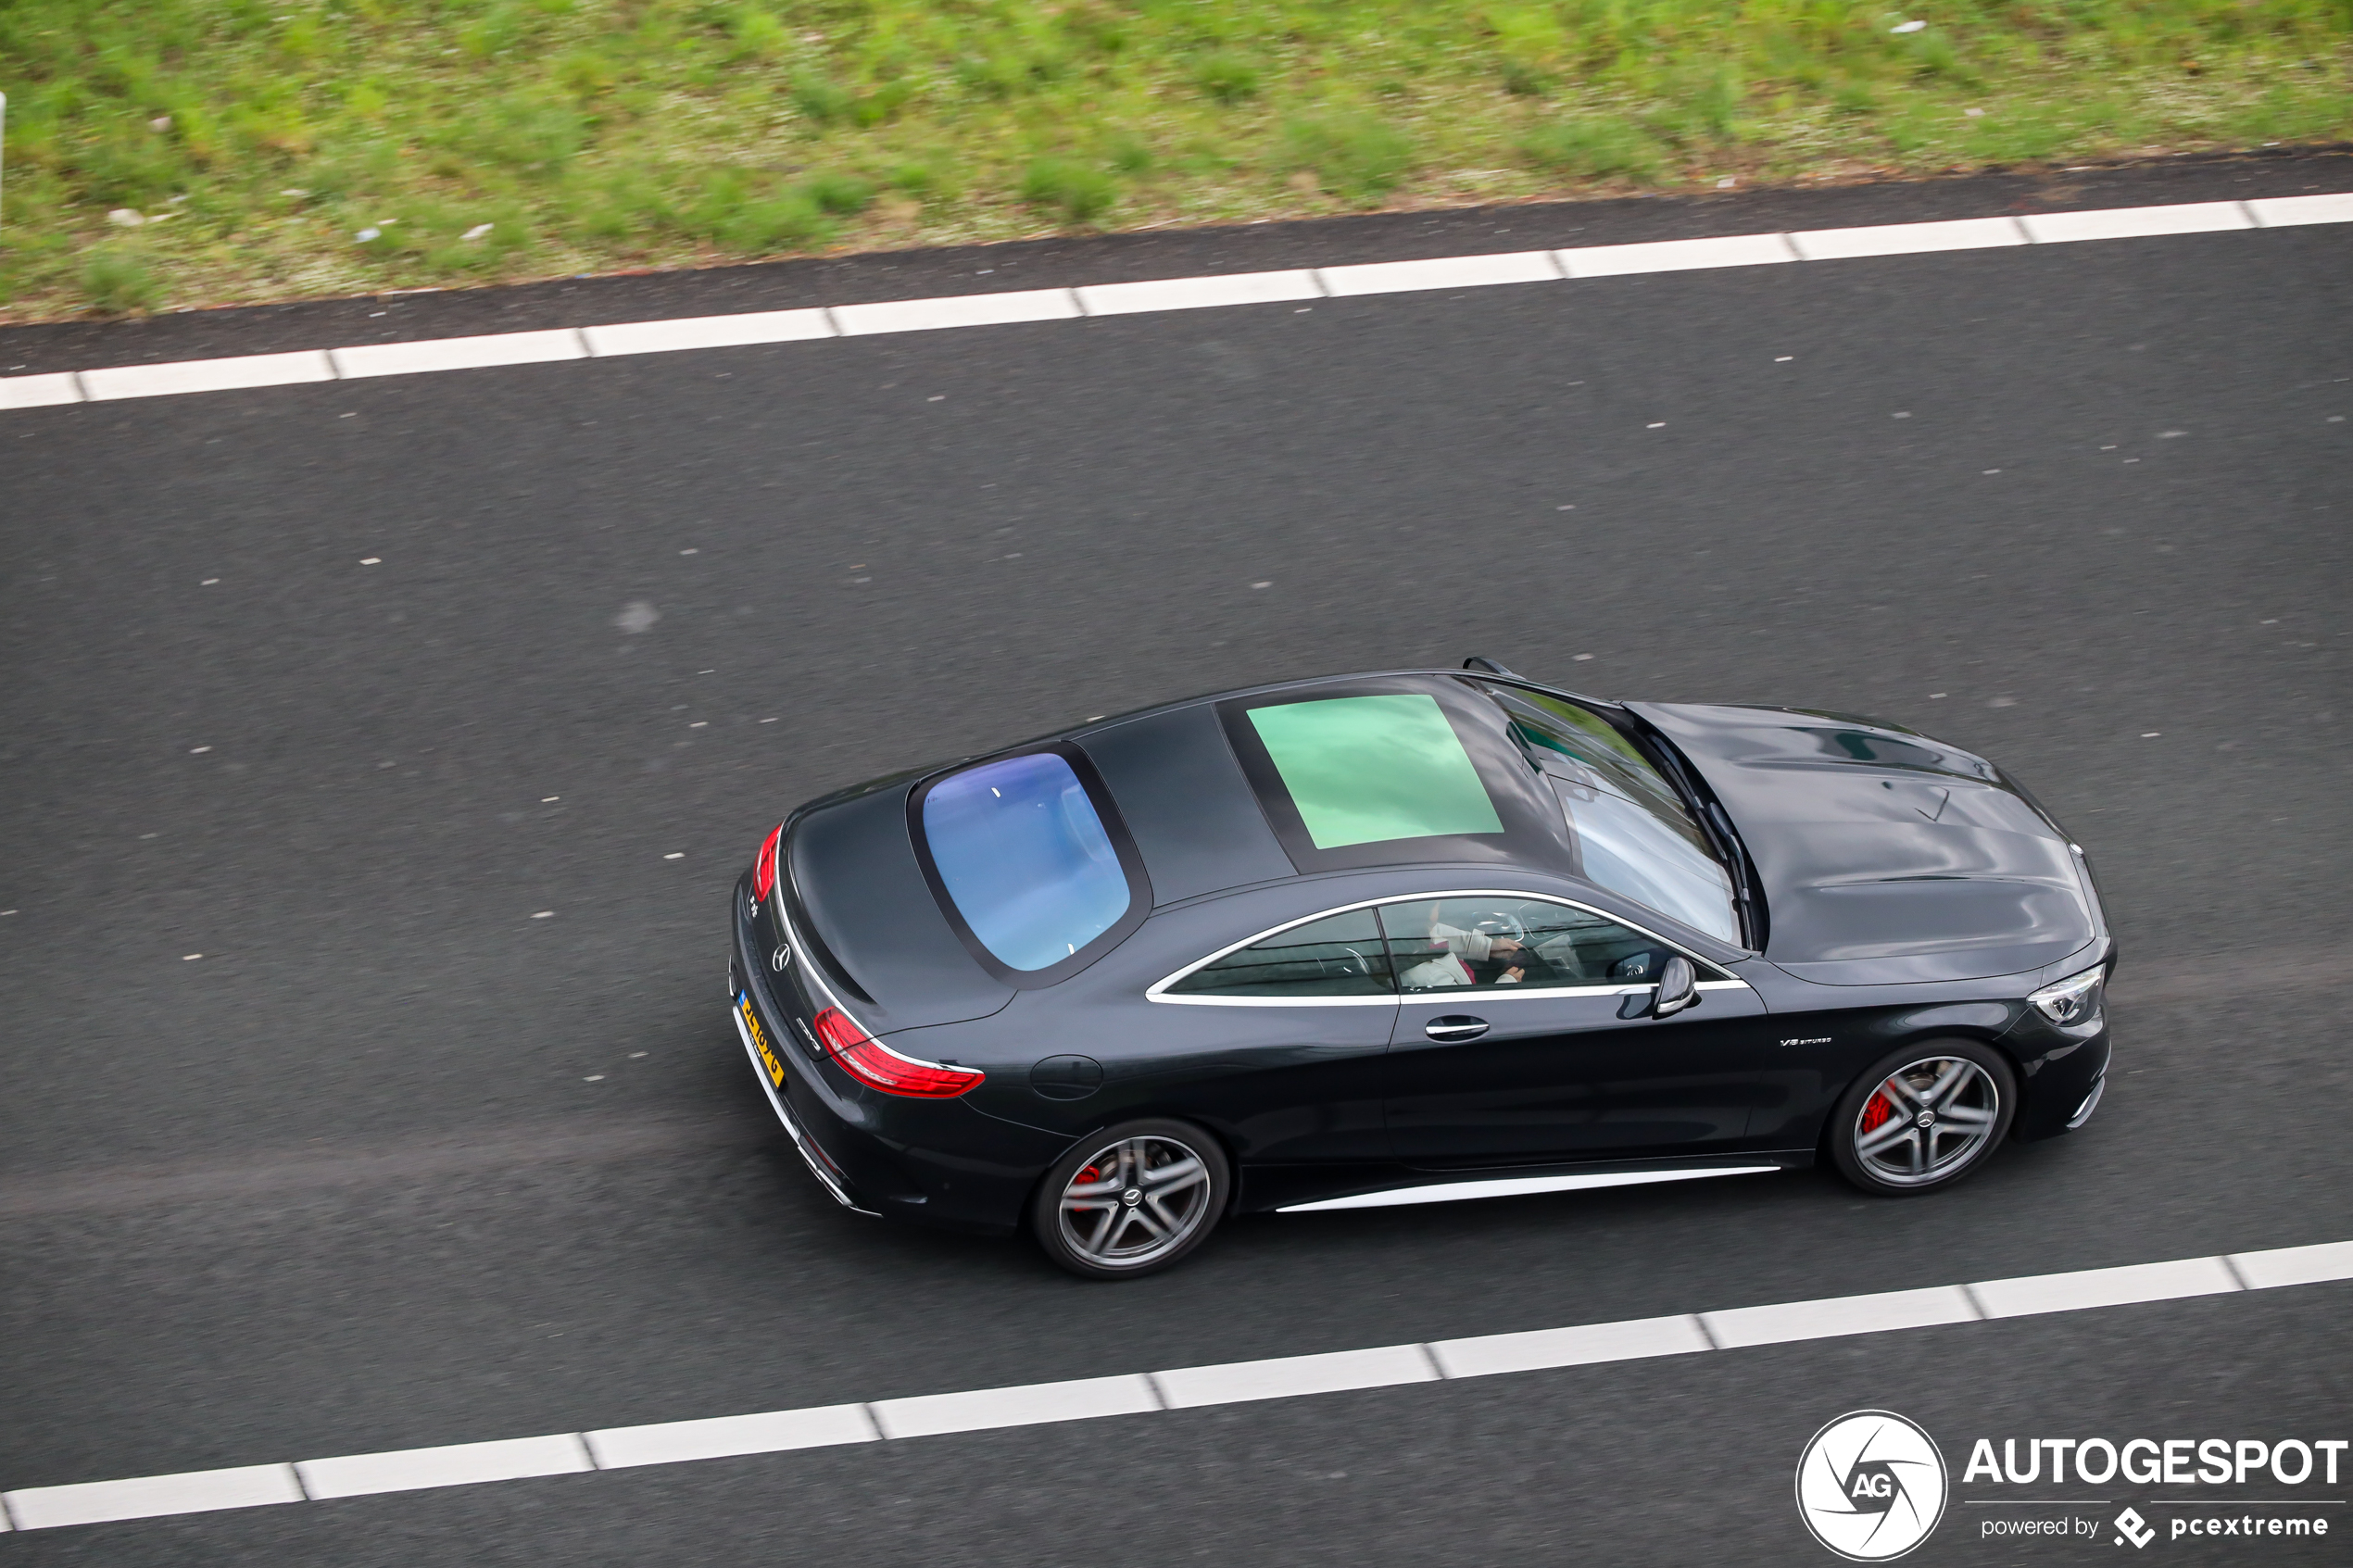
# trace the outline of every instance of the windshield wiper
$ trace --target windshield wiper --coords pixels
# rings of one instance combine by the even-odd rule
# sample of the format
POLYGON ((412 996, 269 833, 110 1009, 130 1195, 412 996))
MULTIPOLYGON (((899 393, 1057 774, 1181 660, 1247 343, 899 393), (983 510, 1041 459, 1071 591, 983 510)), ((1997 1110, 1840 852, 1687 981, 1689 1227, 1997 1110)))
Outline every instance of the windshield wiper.
POLYGON ((1704 820, 1725 859, 1733 882, 1735 901, 1741 917, 1744 944, 1753 951, 1762 952, 1765 943, 1765 918, 1761 900, 1757 897, 1750 873, 1748 857, 1721 805, 1711 800, 1705 805, 1704 820))

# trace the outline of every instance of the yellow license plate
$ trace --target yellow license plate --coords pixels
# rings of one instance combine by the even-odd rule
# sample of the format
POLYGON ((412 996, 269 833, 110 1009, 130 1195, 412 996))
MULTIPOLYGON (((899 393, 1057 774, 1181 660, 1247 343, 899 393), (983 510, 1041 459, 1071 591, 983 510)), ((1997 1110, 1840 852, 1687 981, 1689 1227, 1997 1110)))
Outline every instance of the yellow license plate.
POLYGON ((749 1036, 773 1085, 781 1089, 785 1079, 785 1070, 747 993, 738 995, 736 1007, 749 1036))

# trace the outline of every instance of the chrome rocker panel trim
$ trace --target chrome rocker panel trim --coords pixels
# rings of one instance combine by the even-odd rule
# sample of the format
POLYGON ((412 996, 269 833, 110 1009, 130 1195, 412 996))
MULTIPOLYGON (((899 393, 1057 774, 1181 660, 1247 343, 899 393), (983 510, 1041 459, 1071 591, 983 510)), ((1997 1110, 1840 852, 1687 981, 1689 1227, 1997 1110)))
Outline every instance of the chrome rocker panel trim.
POLYGON ((1287 1213, 1378 1208, 1642 1185, 1780 1171, 1786 1168, 1776 1163, 1716 1167, 1612 1172, 1462 1181, 1404 1187, 1279 1207, 1276 1212, 1287 1213))

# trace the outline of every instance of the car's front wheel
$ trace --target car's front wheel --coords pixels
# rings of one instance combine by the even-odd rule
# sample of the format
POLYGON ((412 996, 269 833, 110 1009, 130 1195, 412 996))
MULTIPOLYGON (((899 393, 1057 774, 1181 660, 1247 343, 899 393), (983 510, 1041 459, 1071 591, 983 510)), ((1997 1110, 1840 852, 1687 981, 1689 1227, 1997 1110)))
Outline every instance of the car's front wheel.
POLYGON ((1110 1127, 1080 1142, 1048 1172, 1032 1204, 1031 1229, 1050 1257, 1075 1273, 1092 1279, 1134 1278, 1172 1266, 1205 1240, 1225 1210, 1232 1188, 1229 1164, 1216 1141, 1190 1123, 1165 1120, 1141 1120, 1110 1127))
POLYGON ((1884 1058, 1849 1087, 1835 1109, 1826 1137, 1832 1162, 1848 1181, 1866 1191, 1893 1196, 1918 1195, 1949 1186, 1983 1164, 2009 1130, 2017 1098, 2016 1077, 1999 1052, 1979 1042, 1956 1039, 1917 1044, 1884 1058))

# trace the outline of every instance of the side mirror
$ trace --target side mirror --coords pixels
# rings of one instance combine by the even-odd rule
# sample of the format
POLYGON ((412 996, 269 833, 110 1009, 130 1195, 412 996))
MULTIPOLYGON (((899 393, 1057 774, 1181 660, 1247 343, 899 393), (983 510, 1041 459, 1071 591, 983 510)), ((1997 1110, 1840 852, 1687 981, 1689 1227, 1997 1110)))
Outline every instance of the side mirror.
POLYGON ((1698 1005, 1702 999, 1696 988, 1696 973, 1689 960, 1675 954, 1662 963, 1658 984, 1650 993, 1635 992, 1623 997, 1617 1015, 1621 1019, 1665 1018, 1698 1005))
POLYGON ((1665 1018, 1696 1006, 1701 999, 1696 988, 1696 974, 1691 962, 1680 954, 1669 958, 1662 968, 1657 992, 1651 1011, 1653 1018, 1665 1018))

